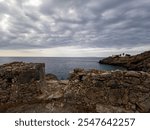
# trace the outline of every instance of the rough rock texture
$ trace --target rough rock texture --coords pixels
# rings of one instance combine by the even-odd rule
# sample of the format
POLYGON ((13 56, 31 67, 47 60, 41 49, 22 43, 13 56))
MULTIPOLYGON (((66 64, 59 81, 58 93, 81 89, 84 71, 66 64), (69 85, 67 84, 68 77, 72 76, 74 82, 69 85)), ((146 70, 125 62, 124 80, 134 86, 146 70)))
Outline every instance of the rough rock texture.
POLYGON ((139 71, 140 72, 132 71, 102 71, 94 70, 86 71, 83 69, 75 69, 71 75, 69 80, 46 80, 47 86, 42 88, 42 93, 38 98, 40 102, 30 104, 28 103, 7 109, 6 112, 150 112, 150 74, 145 72, 139 71))
POLYGON ((41 94, 41 89, 44 85, 45 87, 45 65, 41 63, 29 63, 17 62, 13 62, 13 63, 1 65, 0 68, 0 111, 1 111, 6 108, 17 104, 29 102, 35 102, 37 96, 41 94))
POLYGON ((141 71, 150 72, 150 51, 146 51, 146 52, 133 56, 128 56, 122 57, 118 56, 114 56, 106 58, 100 61, 101 64, 105 64, 116 65, 125 67, 130 70, 134 70, 141 71))
POLYGON ((96 70, 86 71, 79 69, 77 72, 77 69, 72 73, 70 81, 71 83, 68 89, 69 89, 71 97, 72 98, 68 98, 68 102, 69 100, 76 99, 72 101, 75 102, 82 106, 86 112, 150 112, 150 74, 145 72, 127 71, 100 71, 96 70))
POLYGON ((83 69, 74 69, 70 76, 70 80, 59 80, 48 78, 44 79, 44 64, 22 63, 13 63, 0 66, 0 112, 150 112, 150 73, 142 71, 119 71, 121 70, 114 71, 110 71, 92 70, 86 71, 83 69), (16 105, 7 106, 7 104, 14 104, 16 105))
POLYGON ((45 76, 46 80, 58 80, 57 76, 53 74, 46 74, 45 76))
POLYGON ((5 112, 41 112, 39 113, 44 112, 73 112, 74 110, 73 106, 71 106, 65 102, 64 97, 64 93, 68 85, 68 80, 61 81, 57 80, 46 80, 47 85, 43 88, 42 87, 42 91, 43 93, 38 97, 39 101, 31 104, 30 103, 26 103, 21 105, 12 107, 6 110, 5 112))

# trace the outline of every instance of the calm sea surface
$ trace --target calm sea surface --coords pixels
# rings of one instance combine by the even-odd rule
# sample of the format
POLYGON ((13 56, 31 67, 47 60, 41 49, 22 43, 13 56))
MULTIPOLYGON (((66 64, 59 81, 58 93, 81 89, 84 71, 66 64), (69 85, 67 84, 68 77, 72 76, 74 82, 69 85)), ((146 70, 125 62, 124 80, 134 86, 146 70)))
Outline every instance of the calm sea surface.
POLYGON ((68 75, 69 77, 69 72, 73 70, 75 68, 83 68, 88 70, 89 69, 107 70, 123 69, 123 68, 115 66, 107 65, 103 65, 98 63, 99 60, 103 58, 92 57, 76 58, 78 57, 71 58, 73 57, 0 57, 0 64, 8 63, 16 61, 30 62, 37 63, 45 63, 46 66, 45 71, 46 69, 46 73, 52 73, 56 75, 59 79, 67 79, 68 75))

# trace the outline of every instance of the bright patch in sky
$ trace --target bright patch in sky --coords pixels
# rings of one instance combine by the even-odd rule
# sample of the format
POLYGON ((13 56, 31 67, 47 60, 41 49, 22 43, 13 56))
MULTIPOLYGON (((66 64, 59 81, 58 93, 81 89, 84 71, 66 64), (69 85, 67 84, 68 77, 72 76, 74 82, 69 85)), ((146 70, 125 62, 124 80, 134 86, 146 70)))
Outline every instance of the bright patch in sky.
POLYGON ((4 31, 6 31, 7 30, 9 25, 8 24, 9 15, 4 15, 3 19, 1 20, 0 21, 0 28, 4 31))
POLYGON ((41 0, 27 0, 24 4, 24 5, 31 6, 37 6, 41 5, 42 1, 41 3, 41 0))
POLYGON ((27 49, 13 50, 1 50, 0 52, 0 56, 9 56, 16 57, 14 56, 21 57, 31 57, 29 56, 36 57, 69 57, 104 57, 117 54, 121 54, 123 52, 125 53, 136 54, 140 53, 146 50, 149 50, 146 48, 150 48, 150 46, 145 46, 141 47, 133 48, 126 50, 126 48, 119 49, 119 50, 115 48, 81 48, 83 49, 76 47, 73 46, 69 47, 58 47, 54 48, 40 49, 31 49, 25 50, 27 49))

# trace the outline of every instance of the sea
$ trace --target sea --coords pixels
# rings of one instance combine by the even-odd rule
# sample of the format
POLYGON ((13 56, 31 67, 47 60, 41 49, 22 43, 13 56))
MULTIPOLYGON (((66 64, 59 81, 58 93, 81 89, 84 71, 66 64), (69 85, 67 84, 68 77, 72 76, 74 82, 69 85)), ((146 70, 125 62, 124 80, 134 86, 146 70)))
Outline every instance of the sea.
POLYGON ((98 57, 0 57, 0 65, 7 63, 13 62, 16 61, 28 62, 37 63, 45 63, 45 72, 46 74, 50 73, 54 74, 59 78, 57 79, 63 80, 68 79, 70 72, 71 72, 76 68, 82 68, 86 70, 94 69, 103 70, 114 70, 118 69, 120 70, 124 70, 124 68, 116 66, 100 64, 98 63, 99 61, 100 60, 104 58, 100 57, 102 58, 98 57))

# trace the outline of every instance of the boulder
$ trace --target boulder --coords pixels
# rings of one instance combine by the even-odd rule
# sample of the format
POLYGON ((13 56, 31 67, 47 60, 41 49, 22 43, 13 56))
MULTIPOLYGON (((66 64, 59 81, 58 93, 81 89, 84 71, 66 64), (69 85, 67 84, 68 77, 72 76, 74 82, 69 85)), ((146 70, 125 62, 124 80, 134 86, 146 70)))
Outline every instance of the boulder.
POLYGON ((57 76, 53 74, 50 73, 45 75, 46 80, 58 80, 57 76))

